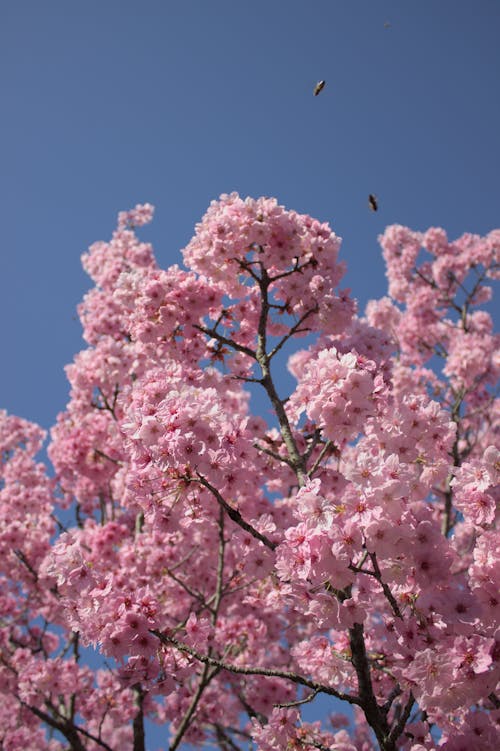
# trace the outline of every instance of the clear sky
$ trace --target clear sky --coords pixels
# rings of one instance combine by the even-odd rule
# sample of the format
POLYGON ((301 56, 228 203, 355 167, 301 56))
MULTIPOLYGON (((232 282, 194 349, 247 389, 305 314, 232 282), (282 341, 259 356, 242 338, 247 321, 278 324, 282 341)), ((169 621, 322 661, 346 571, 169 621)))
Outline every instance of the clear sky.
POLYGON ((387 224, 402 223, 420 231, 440 224, 452 239, 466 231, 483 234, 500 225, 500 0, 93 0, 0 0, 0 209, 2 217, 2 248, 0 258, 0 311, 1 329, 0 406, 49 428, 68 400, 68 390, 63 367, 83 345, 74 309, 91 284, 80 267, 80 255, 94 240, 109 239, 119 211, 147 201, 158 208, 154 224, 141 232, 141 237, 154 243, 161 266, 176 263, 210 200, 235 189, 243 196, 275 195, 286 206, 328 221, 344 239, 342 253, 348 264, 347 284, 362 305, 387 291, 377 236, 387 224), (367 207, 368 193, 376 193, 381 208, 375 215, 367 207), (312 97, 313 87, 320 78, 327 82, 320 96, 312 97))
POLYGON ((0 281, 1 349, 0 387, 2 407, 49 427, 68 399, 63 367, 83 345, 74 309, 90 283, 80 266, 80 255, 93 241, 110 238, 118 211, 147 200, 157 206, 156 222, 140 236, 153 241, 162 266, 176 262, 210 200, 235 189, 243 196, 275 195, 286 206, 330 222, 343 241, 342 255, 349 264, 347 283, 361 303, 385 293, 384 271, 376 235, 394 221, 420 230, 441 224, 453 238, 465 231, 484 233, 500 224, 500 0, 363 0, 84 0, 0 0, 0 75, 2 96, 0 182, 2 237, 0 281), (377 194, 381 209, 375 215, 366 208, 368 193, 377 194), (328 82, 318 98, 311 93, 319 78, 328 82))

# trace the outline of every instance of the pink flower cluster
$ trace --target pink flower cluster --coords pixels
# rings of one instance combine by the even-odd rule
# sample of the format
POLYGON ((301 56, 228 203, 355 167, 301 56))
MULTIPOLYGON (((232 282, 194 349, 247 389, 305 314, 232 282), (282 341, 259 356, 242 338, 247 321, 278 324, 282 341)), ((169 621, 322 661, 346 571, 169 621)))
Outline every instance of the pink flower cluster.
POLYGON ((299 319, 307 315, 307 327, 320 327, 327 333, 341 332, 352 317, 354 306, 347 293, 334 293, 345 271, 344 264, 337 260, 340 241, 327 224, 285 209, 273 198, 241 199, 235 192, 211 204, 201 223, 197 225, 195 236, 183 252, 185 264, 214 281, 225 295, 235 299, 246 298, 246 310, 237 309, 240 326, 252 311, 258 320, 258 301, 248 290, 258 278, 269 289, 282 311, 299 319))
POLYGON ((454 478, 450 484, 455 490, 455 505, 468 521, 476 525, 489 527, 496 519, 499 496, 500 470, 500 450, 494 446, 490 446, 484 451, 483 458, 465 462, 456 470, 454 478))
POLYGON ((490 315, 479 307, 491 297, 490 281, 499 277, 500 231, 449 241, 441 228, 419 233, 396 224, 381 237, 390 295, 368 304, 365 317, 357 317, 348 292, 337 289, 345 268, 338 258, 340 241, 327 224, 286 209, 272 198, 244 199, 233 193, 212 203, 183 254, 188 269, 159 270, 151 247, 134 232, 153 218, 149 203, 121 213, 110 243, 94 243, 82 261, 95 284, 79 308, 87 346, 67 368, 71 398, 52 430, 48 451, 55 477, 36 458, 45 433, 33 424, 0 412, 0 746, 8 751, 141 750, 150 719, 166 728, 172 749, 186 745, 236 750, 252 744, 263 751, 314 748, 335 751, 493 751, 498 744, 500 708, 500 564, 498 559, 499 405, 494 389, 499 374, 498 343, 490 315), (288 393, 277 373, 284 346, 294 350, 287 363, 297 385, 288 393), (308 710, 321 696, 316 722, 307 722, 308 710), (309 349, 296 348, 311 333, 309 349))
POLYGON ((316 358, 309 360, 303 372, 299 386, 294 393, 289 404, 290 413, 297 419, 302 411, 322 429, 325 436, 340 447, 356 437, 369 417, 374 413, 374 405, 376 385, 374 378, 375 364, 353 353, 339 354, 335 348, 320 350, 316 358))
POLYGON ((128 211, 120 212, 118 216, 118 225, 119 229, 123 229, 127 227, 140 227, 151 222, 153 218, 154 208, 151 204, 147 203, 145 204, 138 204, 135 208, 128 211))

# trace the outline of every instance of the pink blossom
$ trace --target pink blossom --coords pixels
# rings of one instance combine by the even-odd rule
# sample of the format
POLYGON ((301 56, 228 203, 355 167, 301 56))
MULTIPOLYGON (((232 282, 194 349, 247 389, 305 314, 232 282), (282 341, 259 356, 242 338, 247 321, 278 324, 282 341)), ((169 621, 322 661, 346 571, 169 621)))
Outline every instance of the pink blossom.
POLYGON ((139 745, 150 720, 159 723, 181 746, 234 748, 250 741, 265 751, 314 747, 336 751, 375 751, 381 744, 407 751, 493 750, 498 733, 500 578, 496 505, 499 498, 498 401, 493 388, 500 369, 492 318, 481 306, 493 294, 484 281, 497 279, 500 231, 451 239, 438 227, 422 233, 394 224, 380 237, 391 295, 367 304, 366 317, 358 316, 350 291, 339 287, 346 265, 339 259, 340 239, 328 224, 284 208, 273 198, 243 199, 234 193, 213 201, 183 253, 186 268, 159 269, 152 248, 135 231, 153 218, 149 203, 121 213, 111 241, 94 243, 81 261, 95 284, 78 307, 86 345, 67 368, 70 400, 50 433, 51 472, 36 458, 46 436, 38 426, 0 411, 0 745, 10 750, 62 751, 67 747, 128 749, 139 745), (351 708, 326 729, 320 721, 306 722, 307 712, 321 696, 330 715, 334 699, 351 708), (289 394, 278 370, 286 347, 296 385, 289 394), (248 383, 267 400, 264 408, 249 392, 248 383))

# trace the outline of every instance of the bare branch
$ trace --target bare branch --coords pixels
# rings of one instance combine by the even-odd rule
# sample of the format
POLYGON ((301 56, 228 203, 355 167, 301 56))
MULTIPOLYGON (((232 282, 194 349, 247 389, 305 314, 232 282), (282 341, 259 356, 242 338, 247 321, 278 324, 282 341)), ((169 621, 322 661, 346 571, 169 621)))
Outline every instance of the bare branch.
POLYGON ((136 695, 136 702, 138 709, 133 721, 133 751, 145 751, 145 740, 144 717, 143 705, 145 693, 140 684, 136 684, 133 688, 136 695))
POLYGON ((273 550, 277 547, 277 543, 272 542, 269 538, 259 532, 252 525, 245 521, 238 510, 230 506, 221 495, 218 490, 207 481, 202 475, 198 474, 198 480, 190 480, 198 482, 210 491, 214 496, 220 505, 226 512, 231 519, 243 529, 270 549, 273 550))
POLYGON ((394 597, 387 583, 383 581, 381 572, 378 563, 377 558, 375 553, 370 553, 370 557, 374 570, 374 575, 377 580, 381 586, 383 590, 384 594, 386 598, 390 604, 393 612, 395 616, 402 620, 403 616, 395 598, 394 597))
POLYGON ((55 719, 50 715, 37 707, 30 705, 17 697, 21 705, 30 711, 48 726, 60 732, 70 743, 72 751, 86 751, 85 747, 79 737, 79 733, 92 740, 107 751, 114 751, 111 747, 99 738, 80 727, 76 726, 73 722, 63 719, 59 720, 55 719))
POLYGON ((253 359, 255 359, 255 352, 246 346, 238 344, 237 342, 222 335, 213 328, 209 328, 196 324, 193 327, 206 335, 216 339, 220 342, 238 351, 248 355, 253 359))
POLYGON ((176 647, 180 651, 190 655, 201 662, 227 671, 231 673, 246 675, 258 675, 282 678, 318 691, 348 702, 352 704, 361 705, 361 698, 340 692, 333 688, 308 679, 289 671, 284 671, 272 668, 242 667, 227 663, 207 655, 202 655, 187 645, 180 642, 176 639, 157 630, 150 630, 163 644, 176 647))
POLYGON ((313 477, 312 476, 318 468, 325 457, 332 449, 335 445, 329 439, 325 444, 314 464, 311 468, 307 473, 309 477, 313 477))
POLYGON ((291 468, 293 469, 293 464, 291 460, 287 457, 282 456, 279 454, 261 446, 259 443, 253 443, 254 447, 258 450, 274 459, 279 462, 287 464, 291 468))
POLYGON ((244 708, 250 718, 256 718, 262 726, 266 725, 268 721, 267 717, 262 713, 254 709, 249 703, 244 695, 239 690, 236 694, 240 702, 244 708))
POLYGON ((317 311, 318 307, 316 307, 305 312, 296 323, 292 327, 289 331, 271 351, 268 356, 269 361, 278 353, 287 341, 297 333, 307 332, 310 329, 301 329, 300 327, 303 323, 309 316, 317 311))
POLYGON ((493 692, 488 695, 488 697, 496 709, 500 709, 500 700, 494 692, 493 692))
POLYGON ((216 723, 212 726, 214 727, 216 737, 219 744, 223 751, 240 751, 240 749, 221 725, 216 723))
POLYGON ((95 454, 119 466, 122 466, 122 462, 120 460, 112 458, 107 454, 99 449, 95 448, 93 450, 95 454))
POLYGON ((170 745, 170 751, 175 751, 178 747, 193 718, 204 690, 213 678, 220 672, 220 667, 210 671, 209 663, 205 663, 197 688, 193 696, 190 704, 180 724, 175 736, 170 745))
POLYGON ((383 712, 387 715, 391 708, 395 699, 401 694, 402 690, 398 683, 392 690, 382 708, 383 712))
POLYGON ((224 536, 224 510, 221 506, 218 523, 219 529, 219 539, 216 589, 214 595, 214 602, 212 614, 212 624, 215 627, 224 589, 223 584, 224 561, 225 557, 225 550, 226 542, 224 536))
POLYGON ((357 673, 360 705, 363 709, 367 721, 373 730, 383 751, 390 751, 385 742, 389 734, 389 727, 386 716, 377 703, 372 684, 369 662, 365 645, 363 624, 355 623, 353 627, 349 629, 351 652, 351 661, 357 673))
POLYGON ((38 575, 27 559, 24 553, 19 549, 14 549, 13 551, 16 556, 23 564, 34 578, 35 582, 38 582, 38 575))
POLYGON ((321 442, 321 429, 316 428, 312 436, 306 436, 306 439, 311 438, 310 443, 304 455, 304 459, 306 463, 307 463, 317 445, 321 442))
POLYGON ((202 605, 208 609, 213 614, 213 609, 207 602, 205 598, 201 593, 197 592, 184 582, 180 578, 173 574, 171 569, 166 570, 166 575, 174 581, 192 597, 198 601, 202 605))
POLYGON ((411 692, 408 700, 401 715, 397 721, 392 727, 387 740, 391 743, 395 743, 395 742, 399 737, 401 735, 410 715, 411 710, 415 702, 415 700, 411 692))
POLYGON ((293 702, 284 703, 280 703, 273 705, 277 708, 290 708, 302 705, 310 702, 320 693, 318 688, 304 698, 293 702))

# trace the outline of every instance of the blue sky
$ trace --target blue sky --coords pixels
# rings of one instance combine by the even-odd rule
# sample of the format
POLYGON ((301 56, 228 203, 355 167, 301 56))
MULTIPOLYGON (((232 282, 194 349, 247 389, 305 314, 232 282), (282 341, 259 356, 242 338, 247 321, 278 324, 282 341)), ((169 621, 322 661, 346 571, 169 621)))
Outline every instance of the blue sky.
POLYGON ((0 12, 0 74, 2 95, 0 192, 3 220, 0 286, 2 367, 0 381, 2 407, 49 427, 68 399, 63 367, 82 346, 75 308, 90 283, 80 266, 80 255, 94 240, 110 238, 118 211, 148 200, 157 206, 156 222, 141 235, 154 243, 161 265, 175 263, 211 199, 235 189, 243 195, 275 195, 284 205, 328 221, 344 239, 342 253, 349 266, 347 282, 361 303, 385 293, 384 270, 376 237, 387 224, 397 222, 419 229, 442 224, 453 238, 465 231, 484 233, 499 225, 500 86, 500 4, 497 0, 329 1, 215 0, 85 0, 2 0, 0 12), (366 208, 369 192, 377 194, 381 209, 375 215, 366 208), (313 98, 311 89, 320 78, 328 82, 320 96, 313 98))
POLYGON ((154 243, 161 266, 180 262, 180 252, 211 200, 234 189, 244 196, 274 195, 286 206, 330 222, 343 241, 342 256, 348 263, 347 283, 363 307, 368 299, 386 294, 384 269, 377 237, 387 224, 402 223, 420 231, 439 224, 454 238, 466 231, 483 234, 500 225, 500 3, 496 0, 379 0, 251 0, 85 0, 2 0, 0 4, 0 81, 3 99, 0 126, 0 198, 3 246, 0 258, 0 309, 1 331, 0 406, 49 428, 68 400, 68 390, 63 368, 83 345, 74 309, 91 283, 80 267, 80 255, 94 241, 111 237, 118 211, 146 201, 156 205, 155 223, 140 234, 154 243), (366 206, 368 193, 377 194, 381 210, 375 215, 366 206), (319 78, 328 81, 321 95, 314 98, 311 91, 319 78))

